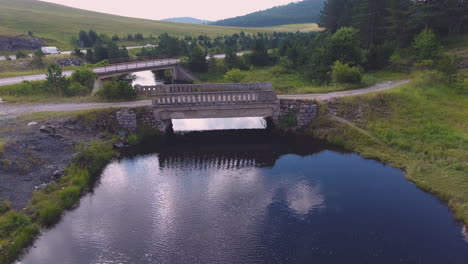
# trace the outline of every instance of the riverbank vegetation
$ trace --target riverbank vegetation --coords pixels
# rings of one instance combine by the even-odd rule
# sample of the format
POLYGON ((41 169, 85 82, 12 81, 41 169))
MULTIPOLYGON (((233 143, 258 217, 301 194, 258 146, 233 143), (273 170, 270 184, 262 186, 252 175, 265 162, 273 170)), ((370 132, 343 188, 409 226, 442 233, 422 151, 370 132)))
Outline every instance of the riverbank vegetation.
POLYGON ((98 142, 92 142, 86 145, 80 145, 78 148, 78 154, 75 158, 73 163, 66 171, 65 175, 53 183, 41 190, 36 191, 29 205, 24 210, 15 210, 6 202, 0 203, 0 263, 9 263, 15 260, 25 247, 29 246, 39 233, 40 229, 50 226, 58 221, 63 211, 72 208, 79 200, 82 195, 91 189, 101 171, 110 160, 115 157, 116 153, 112 146, 112 138, 110 141, 98 142))
POLYGON ((319 120, 310 128, 309 133, 319 138, 323 138, 333 143, 341 145, 366 157, 381 160, 387 164, 404 169, 408 179, 414 182, 421 188, 435 195, 447 203, 453 211, 456 218, 468 225, 468 166, 466 162, 468 158, 468 122, 466 118, 468 114, 468 77, 466 70, 463 82, 456 86, 450 85, 438 74, 434 72, 418 73, 411 83, 388 91, 355 97, 341 98, 328 106, 340 116, 351 123, 345 122, 327 113, 327 106, 322 106, 319 120))

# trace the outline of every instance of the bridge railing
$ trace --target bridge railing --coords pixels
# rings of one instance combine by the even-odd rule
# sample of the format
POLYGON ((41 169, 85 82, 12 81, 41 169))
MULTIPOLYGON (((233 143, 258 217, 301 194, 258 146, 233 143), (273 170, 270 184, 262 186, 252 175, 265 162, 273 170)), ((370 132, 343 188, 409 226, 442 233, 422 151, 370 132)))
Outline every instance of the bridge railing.
POLYGON ((230 83, 224 84, 180 84, 166 85, 144 86, 136 85, 134 88, 139 95, 156 96, 160 94, 183 93, 215 92, 244 91, 259 91, 263 90, 268 91, 272 91, 272 83, 230 83))
POLYGON ((278 101, 276 94, 272 91, 222 91, 218 92, 210 92, 188 93, 159 94, 158 94, 153 97, 153 105, 162 106, 181 106, 194 105, 198 106, 207 105, 225 105, 240 104, 263 103, 270 103, 278 101))
POLYGON ((179 63, 179 59, 163 59, 159 60, 139 61, 138 61, 122 63, 116 64, 108 65, 101 67, 95 68, 93 71, 96 73, 101 74, 108 73, 112 73, 130 70, 135 70, 161 66, 172 65, 179 63))

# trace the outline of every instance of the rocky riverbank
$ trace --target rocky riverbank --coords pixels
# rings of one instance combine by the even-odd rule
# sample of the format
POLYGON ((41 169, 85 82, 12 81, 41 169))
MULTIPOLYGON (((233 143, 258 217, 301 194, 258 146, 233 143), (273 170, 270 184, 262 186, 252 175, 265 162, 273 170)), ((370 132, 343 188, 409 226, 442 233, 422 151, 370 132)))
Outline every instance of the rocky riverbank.
POLYGON ((0 150, 0 201, 4 200, 9 201, 14 208, 20 209, 26 206, 31 199, 33 192, 44 188, 52 182, 63 176, 65 170, 71 163, 78 151, 76 147, 80 144, 87 144, 92 141, 105 139, 111 137, 113 133, 118 133, 118 125, 116 124, 114 111, 108 110, 102 110, 84 115, 72 115, 36 118, 32 117, 22 117, 0 121, 0 138, 3 145, 0 150))

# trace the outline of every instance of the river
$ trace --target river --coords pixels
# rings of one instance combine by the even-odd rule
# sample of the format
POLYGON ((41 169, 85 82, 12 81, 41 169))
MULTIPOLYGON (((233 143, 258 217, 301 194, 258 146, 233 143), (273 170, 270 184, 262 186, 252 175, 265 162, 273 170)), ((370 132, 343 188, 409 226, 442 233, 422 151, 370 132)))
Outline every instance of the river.
POLYGON ((148 142, 135 149, 125 158, 111 162, 105 169, 94 191, 84 196, 76 209, 69 211, 55 227, 44 232, 20 262, 25 264, 132 263, 436 263, 468 263, 468 244, 465 230, 453 217, 447 206, 433 196, 424 192, 405 179, 402 171, 303 136, 277 136, 263 130, 260 118, 228 120, 183 120, 174 122, 174 130, 249 128, 241 130, 227 130, 178 133, 163 142, 148 142))

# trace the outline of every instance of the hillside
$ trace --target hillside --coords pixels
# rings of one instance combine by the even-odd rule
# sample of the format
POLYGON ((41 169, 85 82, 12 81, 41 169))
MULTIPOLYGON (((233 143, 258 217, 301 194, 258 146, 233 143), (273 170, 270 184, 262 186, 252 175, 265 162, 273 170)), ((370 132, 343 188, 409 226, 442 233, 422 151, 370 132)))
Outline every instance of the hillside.
POLYGON ((212 21, 199 19, 191 17, 174 17, 176 18, 171 18, 163 19, 160 21, 173 22, 179 23, 194 24, 207 24, 212 23, 212 21))
POLYGON ((237 17, 217 21, 213 23, 213 25, 228 26, 253 27, 265 27, 289 24, 310 23, 317 23, 323 6, 324 0, 303 0, 305 1, 292 3, 285 5, 279 6, 237 17))
POLYGON ((283 31, 294 31, 303 29, 303 25, 298 25, 298 27, 293 29, 289 28, 269 28, 257 29, 231 28, 214 26, 176 23, 134 18, 113 15, 89 11, 33 0, 0 0, 0 36, 25 35, 29 30, 33 32, 35 36, 48 39, 47 44, 57 46, 62 49, 72 49, 71 38, 76 36, 81 29, 87 30, 92 29, 100 33, 105 33, 110 35, 117 34, 121 36, 129 34, 141 33, 146 36, 152 34, 155 36, 165 32, 177 36, 205 34, 209 36, 228 35, 243 31, 247 33, 283 31))

